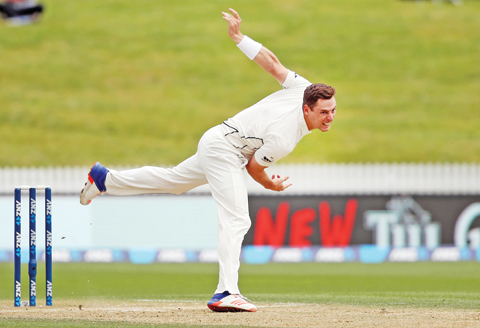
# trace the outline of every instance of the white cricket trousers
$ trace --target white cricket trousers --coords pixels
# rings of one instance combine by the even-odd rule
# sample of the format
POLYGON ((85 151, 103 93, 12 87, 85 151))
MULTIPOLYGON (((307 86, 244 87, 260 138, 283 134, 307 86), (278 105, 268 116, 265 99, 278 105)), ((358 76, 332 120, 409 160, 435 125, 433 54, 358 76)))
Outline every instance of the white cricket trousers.
POLYGON ((216 202, 218 217, 218 246, 219 268, 219 282, 215 293, 221 293, 228 290, 231 294, 239 294, 238 279, 238 272, 240 265, 240 259, 241 247, 244 237, 251 225, 248 209, 248 198, 245 179, 244 168, 246 161, 239 151, 226 140, 221 125, 209 129, 199 141, 197 153, 174 168, 144 167, 136 169, 120 171, 111 170, 107 175, 105 184, 107 193, 113 195, 133 195, 153 193, 163 193, 180 194, 204 184, 209 183, 212 194, 216 202))

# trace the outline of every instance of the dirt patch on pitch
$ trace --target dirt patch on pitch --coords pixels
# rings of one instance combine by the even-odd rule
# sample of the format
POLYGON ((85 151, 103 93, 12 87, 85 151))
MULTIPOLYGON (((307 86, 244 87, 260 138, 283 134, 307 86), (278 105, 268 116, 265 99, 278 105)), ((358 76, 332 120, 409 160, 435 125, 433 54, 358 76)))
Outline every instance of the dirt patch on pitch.
POLYGON ((14 308, 10 302, 2 301, 0 305, 0 320, 15 318, 61 320, 109 321, 151 325, 156 324, 177 324, 215 326, 280 327, 409 327, 480 327, 480 311, 442 309, 407 309, 367 308, 355 306, 344 306, 308 304, 258 304, 259 311, 255 313, 215 313, 209 310, 204 303, 192 302, 152 301, 122 302, 89 302, 75 303, 71 301, 62 302, 58 301, 51 307, 42 306, 32 307, 14 308))

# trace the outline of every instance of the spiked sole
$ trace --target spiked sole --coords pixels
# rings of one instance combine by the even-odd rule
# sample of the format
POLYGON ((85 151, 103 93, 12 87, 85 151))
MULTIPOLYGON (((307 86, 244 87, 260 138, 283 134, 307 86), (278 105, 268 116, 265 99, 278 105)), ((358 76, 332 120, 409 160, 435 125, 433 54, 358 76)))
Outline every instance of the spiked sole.
POLYGON ((218 303, 220 302, 218 302, 211 304, 207 304, 208 308, 213 311, 216 312, 255 312, 258 310, 255 308, 249 310, 232 307, 227 306, 221 307, 217 305, 219 305, 218 303))

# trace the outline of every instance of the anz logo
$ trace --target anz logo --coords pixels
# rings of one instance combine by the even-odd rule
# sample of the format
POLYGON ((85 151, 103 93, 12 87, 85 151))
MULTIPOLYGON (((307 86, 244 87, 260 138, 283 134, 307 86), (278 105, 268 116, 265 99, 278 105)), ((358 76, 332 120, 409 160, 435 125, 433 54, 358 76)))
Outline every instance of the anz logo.
POLYGON ((47 231, 47 236, 46 240, 47 238, 46 243, 46 244, 49 249, 52 245, 52 233, 49 231, 47 231))
POLYGON ((21 233, 17 232, 16 233, 15 243, 16 249, 20 249, 21 245, 21 233))
POLYGON ((33 216, 36 212, 36 200, 32 198, 31 197, 30 210, 30 214, 33 214, 33 216))
POLYGON ((32 280, 31 281, 30 287, 31 291, 30 294, 31 296, 35 296, 36 294, 36 282, 32 280))
POLYGON ((52 204, 51 200, 47 200, 46 213, 46 214, 49 220, 50 219, 51 219, 52 204))
POLYGON ((46 293, 47 297, 51 298, 53 295, 53 290, 52 283, 51 281, 47 281, 46 293))
POLYGON ((18 281, 16 281, 15 288, 15 296, 17 297, 21 297, 21 283, 18 281))
POLYGON ((21 215, 21 202, 19 202, 18 199, 16 202, 15 211, 17 226, 19 223, 19 219, 21 215))
POLYGON ((47 215, 51 215, 52 204, 51 200, 47 200, 47 215))
POLYGON ((30 233, 31 238, 30 239, 30 245, 32 245, 32 247, 36 245, 36 232, 35 230, 31 230, 30 233))

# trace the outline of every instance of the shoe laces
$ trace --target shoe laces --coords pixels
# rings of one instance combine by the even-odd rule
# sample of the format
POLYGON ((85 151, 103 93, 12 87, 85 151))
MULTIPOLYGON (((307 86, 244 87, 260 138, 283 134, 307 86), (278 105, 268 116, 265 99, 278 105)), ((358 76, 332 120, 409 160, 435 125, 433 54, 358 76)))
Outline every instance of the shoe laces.
POLYGON ((240 294, 233 294, 236 296, 250 303, 252 303, 252 301, 246 297, 240 294))

